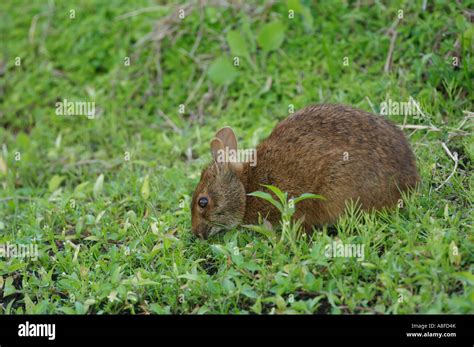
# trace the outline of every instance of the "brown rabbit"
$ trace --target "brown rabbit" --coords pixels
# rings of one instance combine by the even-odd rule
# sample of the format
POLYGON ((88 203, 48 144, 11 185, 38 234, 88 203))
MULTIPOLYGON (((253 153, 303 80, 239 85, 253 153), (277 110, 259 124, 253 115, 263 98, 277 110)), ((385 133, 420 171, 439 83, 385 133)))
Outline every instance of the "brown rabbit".
POLYGON ((377 210, 396 205, 402 191, 415 187, 419 179, 415 159, 403 132, 385 118, 346 106, 325 104, 306 107, 278 124, 269 137, 258 146, 256 155, 257 165, 253 166, 248 162, 220 162, 219 150, 237 150, 237 140, 231 128, 227 127, 221 129, 210 143, 214 161, 202 172, 201 179, 193 195, 191 208, 192 214, 192 230, 195 235, 205 238, 223 229, 230 229, 242 223, 256 224, 260 215, 274 225, 280 221, 279 211, 266 201, 246 194, 259 190, 266 190, 261 184, 271 184, 287 192, 289 197, 296 197, 304 193, 322 194, 327 200, 309 199, 297 204, 294 218, 303 218, 303 226, 308 232, 314 226, 334 223, 343 214, 348 200, 357 201, 364 210, 377 210))

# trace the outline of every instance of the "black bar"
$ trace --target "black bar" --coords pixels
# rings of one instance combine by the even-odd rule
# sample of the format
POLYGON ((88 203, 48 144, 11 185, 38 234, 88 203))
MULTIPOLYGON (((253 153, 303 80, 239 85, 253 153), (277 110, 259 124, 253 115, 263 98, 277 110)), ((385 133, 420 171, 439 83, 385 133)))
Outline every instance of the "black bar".
POLYGON ((0 316, 0 343, 1 347, 25 344, 62 345, 72 341, 85 343, 99 339, 110 341, 123 341, 130 338, 174 336, 178 337, 231 336, 263 336, 276 337, 285 336, 330 337, 339 340, 390 342, 406 345, 441 345, 472 346, 474 342, 474 320, 472 315, 399 315, 395 316, 353 315, 321 316, 299 315, 271 316, 190 315, 186 316, 126 315, 90 316, 68 315, 17 315, 13 316, 0 316), (19 337, 19 325, 27 324, 55 324, 55 340, 48 340, 48 337, 19 337), (437 337, 431 336, 407 337, 407 333, 434 334, 454 333, 457 335, 437 337))

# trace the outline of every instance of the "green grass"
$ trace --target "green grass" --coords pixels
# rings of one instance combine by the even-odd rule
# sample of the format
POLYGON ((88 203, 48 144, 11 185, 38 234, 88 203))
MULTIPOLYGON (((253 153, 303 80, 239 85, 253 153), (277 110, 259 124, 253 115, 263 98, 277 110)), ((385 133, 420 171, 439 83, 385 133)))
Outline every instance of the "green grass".
MULTIPOLYGON (((290 21, 286 1, 268 7, 258 4, 224 8, 208 6, 204 9, 187 8, 185 20, 160 22, 178 5, 170 3, 123 19, 117 16, 157 5, 151 1, 54 1, 12 1, 1 1, 0 110, 0 243, 38 244, 39 258, 0 258, 0 311, 5 314, 24 313, 315 313, 474 313, 473 161, 472 108, 473 27, 464 15, 473 2, 429 1, 425 11, 417 1, 351 2, 319 1, 308 9, 309 0, 290 21), (343 103, 377 113, 383 100, 407 101, 410 95, 418 101, 427 118, 407 118, 407 124, 438 127, 439 131, 406 129, 417 159, 422 181, 419 191, 405 199, 403 208, 389 213, 363 214, 353 207, 335 228, 318 230, 311 236, 296 237, 292 224, 281 239, 241 227, 203 242, 194 238, 190 230, 190 198, 203 167, 210 161, 209 142, 218 128, 231 124, 245 148, 252 148, 270 133, 276 123, 287 116, 290 103, 297 109, 311 103, 343 103), (365 245, 365 260, 324 257, 324 247, 334 241, 365 245), (56 101, 95 101, 98 117, 55 115, 56 101), (391 37, 386 33, 402 8, 404 17, 398 25, 390 73, 383 73, 391 37), (459 155, 459 164, 451 179, 438 190, 455 166, 440 143, 459 155), (283 42, 273 42, 263 25, 280 21, 269 33, 278 33, 283 26, 283 42), (234 67, 228 39, 242 56, 239 67, 234 67), (453 67, 452 56, 460 56, 460 66, 453 67), (243 44, 230 30, 241 33, 243 44), (15 66, 15 57, 21 57, 21 66, 15 66), (124 64, 125 57, 131 57, 130 67, 124 64), (75 10, 75 19, 70 19, 70 9, 75 10), (160 30, 168 30, 159 41, 160 30)), ((404 116, 389 116, 395 123, 403 124, 404 116)))

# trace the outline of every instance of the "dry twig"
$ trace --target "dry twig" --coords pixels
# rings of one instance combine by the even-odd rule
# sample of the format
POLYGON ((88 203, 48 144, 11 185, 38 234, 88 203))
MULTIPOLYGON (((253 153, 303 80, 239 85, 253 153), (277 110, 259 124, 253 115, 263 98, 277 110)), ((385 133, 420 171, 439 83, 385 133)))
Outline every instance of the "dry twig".
POLYGON ((442 146, 445 151, 448 155, 454 162, 454 167, 452 172, 451 173, 442 184, 435 189, 437 191, 439 190, 449 181, 456 171, 458 166, 458 153, 456 152, 452 153, 444 142, 442 142, 442 146))

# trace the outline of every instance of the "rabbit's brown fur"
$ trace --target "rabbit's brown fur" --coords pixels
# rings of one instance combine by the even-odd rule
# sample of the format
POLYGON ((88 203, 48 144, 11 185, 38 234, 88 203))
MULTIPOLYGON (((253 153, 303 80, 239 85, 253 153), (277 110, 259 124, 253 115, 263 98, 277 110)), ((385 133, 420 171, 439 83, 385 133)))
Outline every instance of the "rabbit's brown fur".
POLYGON ((309 230, 314 226, 334 223, 343 213, 349 200, 357 201, 364 210, 380 209, 395 206, 400 196, 400 192, 415 187, 419 179, 414 156, 402 131, 383 117, 342 105, 314 105, 303 109, 279 123, 268 138, 257 147, 257 165, 253 167, 248 163, 216 163, 215 150, 227 147, 237 147, 235 136, 230 128, 224 128, 216 136, 211 145, 215 160, 203 173, 192 199, 192 229, 195 234, 205 238, 221 229, 232 228, 241 223, 250 224, 258 223, 259 214, 273 224, 277 224, 281 215, 271 204, 259 198, 246 195, 251 192, 265 189, 261 184, 271 184, 288 193, 289 197, 296 197, 304 193, 322 194, 327 200, 308 199, 297 204, 295 218, 302 218, 304 227, 309 230), (198 203, 200 197, 208 197, 209 205, 202 209, 198 203))

